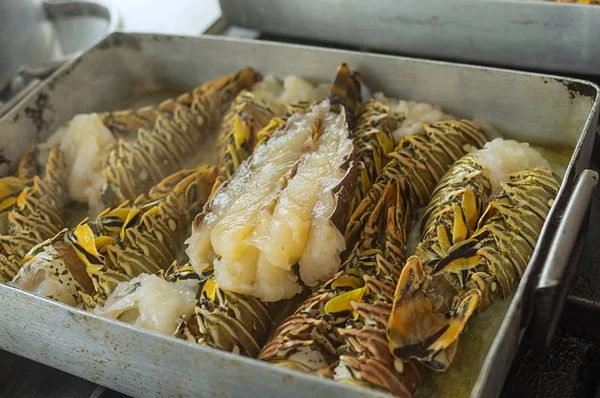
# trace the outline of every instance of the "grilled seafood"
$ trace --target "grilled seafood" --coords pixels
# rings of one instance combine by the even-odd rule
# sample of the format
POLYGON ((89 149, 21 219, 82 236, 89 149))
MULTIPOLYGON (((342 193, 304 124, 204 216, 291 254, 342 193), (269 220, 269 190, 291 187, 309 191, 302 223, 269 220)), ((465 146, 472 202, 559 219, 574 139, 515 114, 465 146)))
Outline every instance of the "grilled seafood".
POLYGON ((276 131, 284 126, 286 121, 292 114, 307 111, 311 103, 318 102, 326 98, 328 89, 320 85, 316 87, 309 82, 297 76, 287 76, 282 83, 275 75, 267 75, 264 80, 258 82, 252 87, 252 91, 242 90, 231 105, 222 122, 219 137, 218 147, 220 155, 220 173, 219 184, 215 186, 215 191, 221 183, 230 178, 244 160, 248 158, 255 148, 267 139, 276 131))
POLYGON ((163 112, 156 118, 152 131, 140 129, 136 140, 132 142, 119 141, 116 149, 109 154, 102 175, 105 182, 102 188, 102 202, 106 205, 113 205, 128 199, 133 200, 139 193, 147 190, 166 176, 185 166, 187 161, 194 156, 210 131, 216 127, 237 93, 244 88, 249 88, 260 78, 259 74, 250 68, 245 68, 240 71, 201 85, 191 93, 187 93, 174 100, 165 101, 158 106, 163 112))
POLYGON ((64 206, 66 194, 66 186, 65 182, 67 170, 62 153, 58 148, 51 148, 43 177, 37 175, 36 151, 32 149, 27 151, 20 162, 16 177, 7 177, 0 180, 0 188, 3 192, 2 205, 3 218, 6 217, 5 227, 2 232, 6 234, 0 237, 0 282, 10 281, 16 274, 21 266, 21 260, 34 245, 57 234, 65 225, 64 206))
POLYGON ((384 104, 389 108, 390 117, 397 122, 395 129, 393 129, 391 134, 395 142, 399 143, 404 136, 423 132, 422 123, 432 123, 440 121, 451 120, 455 118, 442 112, 441 108, 425 103, 421 103, 413 101, 399 100, 387 97, 382 93, 375 93, 373 97, 384 104))
POLYGON ((208 136, 217 129, 222 117, 239 91, 251 88, 254 83, 260 79, 260 75, 249 67, 203 84, 177 98, 166 100, 158 105, 131 110, 75 116, 66 126, 58 130, 41 148, 58 144, 63 151, 70 170, 68 183, 70 197, 78 202, 87 203, 94 215, 105 207, 117 205, 126 200, 133 200, 169 175, 182 168, 195 166, 195 157, 208 136))
POLYGON ((394 152, 389 154, 391 159, 365 197, 351 216, 346 236, 347 242, 356 242, 347 253, 341 270, 306 300, 294 314, 280 325, 269 342, 260 353, 259 358, 286 367, 330 376, 336 366, 334 377, 339 381, 375 387, 400 395, 416 386, 417 369, 408 365, 401 369, 395 369, 393 358, 385 348, 385 328, 393 297, 393 291, 401 270, 398 266, 405 260, 406 230, 414 218, 414 209, 425 204, 438 181, 454 161, 464 154, 469 146, 481 147, 485 139, 469 121, 452 121, 424 125, 425 133, 404 137, 394 152))
POLYGON ((147 129, 151 129, 161 112, 161 106, 155 106, 151 105, 136 109, 120 110, 109 112, 105 112, 98 115, 100 120, 104 126, 110 130, 115 137, 127 139, 126 138, 135 139, 140 128, 147 129))
POLYGON ((391 131, 396 127, 396 120, 390 117, 390 110, 388 106, 382 102, 374 99, 368 99, 360 106, 356 121, 356 126, 354 130, 355 158, 357 163, 358 177, 356 192, 352 199, 351 210, 354 210, 365 196, 389 160, 388 154, 393 151, 394 147, 391 131))
POLYGON ((142 273, 155 273, 168 268, 177 258, 193 215, 200 210, 207 199, 216 177, 216 169, 210 165, 191 170, 183 170, 170 176, 131 204, 126 201, 115 209, 108 208, 93 221, 84 220, 71 231, 64 230, 56 236, 39 244, 28 253, 25 263, 13 281, 15 285, 73 305, 82 301, 89 310, 102 303, 120 282, 128 281, 142 273))
MULTIPOLYGON (((75 117, 67 128, 90 131, 86 136, 69 133, 56 137, 71 169, 71 197, 95 207, 122 202, 69 229, 58 223, 53 231, 22 239, 26 246, 1 271, 17 286, 99 314, 201 344, 248 356, 254 356, 277 365, 407 397, 416 391, 423 366, 444 371, 455 356, 458 338, 470 316, 513 291, 528 260, 559 183, 544 162, 529 159, 499 173, 482 151, 462 155, 483 145, 485 138, 472 122, 455 120, 430 105, 390 99, 380 94, 361 102, 361 77, 342 64, 333 86, 327 90, 291 76, 282 83, 271 76, 259 82, 259 74, 248 68, 155 106, 75 117), (190 165, 205 137, 216 131, 219 166, 177 171, 143 195, 134 198, 166 174, 190 165), (419 208, 427 204, 417 253, 407 260, 407 234, 419 208), (190 223, 193 229, 187 248, 188 264, 181 251, 190 223), (302 301, 301 306, 272 332, 274 325, 302 301), (72 148, 61 140, 68 135, 72 148)), ((20 192, 40 187, 35 149, 24 156, 15 176, 0 181, 0 208, 19 212, 20 192)))
POLYGON ((315 85, 297 76, 291 75, 286 77, 282 80, 272 74, 267 74, 264 79, 256 83, 252 90, 255 95, 264 100, 270 103, 285 106, 294 106, 298 104, 302 105, 319 102, 325 99, 328 95, 331 88, 329 84, 325 83, 315 85))
POLYGON ((248 158, 256 146, 259 138, 257 133, 267 126, 272 118, 283 115, 284 111, 283 107, 276 104, 270 103, 262 99, 251 92, 243 90, 234 100, 224 118, 219 136, 220 168, 220 175, 225 179, 230 178, 239 167, 242 162, 248 158))
MULTIPOLYGON (((343 236, 339 232, 344 220, 344 204, 352 195, 356 179, 354 163, 351 158, 353 147, 347 126, 345 108, 353 111, 354 107, 339 108, 339 114, 332 110, 343 97, 334 99, 312 106, 308 112, 291 116, 283 129, 276 131, 267 142, 260 146, 228 182, 217 191, 209 207, 196 218, 187 251, 191 264, 198 273, 214 266, 217 282, 224 290, 253 295, 265 301, 276 301, 293 296, 302 289, 292 268, 295 264, 299 265, 298 273, 304 283, 313 285, 336 269, 339 264, 339 254, 344 248, 343 236), (319 240, 329 238, 333 243, 328 247, 317 244, 319 240)), ((337 91, 332 90, 332 96, 338 97, 337 91)))
MULTIPOLYGON (((351 73, 346 65, 341 65, 332 88, 331 100, 313 106, 302 113, 303 104, 295 107, 284 118, 274 118, 258 135, 258 141, 263 142, 252 156, 243 164, 230 181, 216 193, 211 202, 223 207, 223 197, 236 184, 235 179, 243 181, 250 165, 254 166, 259 162, 270 161, 276 164, 281 160, 287 170, 270 170, 282 175, 273 181, 276 190, 271 193, 273 199, 268 206, 262 208, 263 215, 268 215, 272 225, 284 233, 295 232, 276 210, 290 208, 289 218, 305 232, 297 235, 292 258, 279 255, 279 259, 291 264, 305 260, 312 264, 308 255, 297 250, 304 246, 318 248, 317 240, 332 234, 337 243, 323 252, 315 252, 315 264, 323 264, 323 256, 333 260, 343 248, 343 238, 336 227, 328 219, 333 219, 336 226, 344 223, 343 209, 351 196, 356 175, 352 172, 354 164, 346 159, 352 145, 346 125, 348 114, 357 108, 354 104, 360 100, 360 89, 357 75, 351 73), (294 203, 293 198, 310 182, 311 175, 318 183, 308 189, 308 205, 314 208, 311 214, 301 202, 294 203), (323 173, 329 176, 326 183, 322 184, 318 180, 324 178, 323 173), (280 157, 270 157, 271 152, 280 157), (311 191, 322 189, 321 193, 311 191), (340 166, 348 168, 345 172, 340 166)), ((193 272, 197 267, 194 263, 195 253, 188 248, 192 265, 180 267, 174 279, 200 278, 203 286, 195 316, 181 328, 180 335, 192 341, 255 357, 271 329, 272 317, 276 311, 276 306, 249 295, 225 290, 213 271, 212 265, 202 270, 205 274, 193 272)), ((295 281, 296 277, 292 272, 272 266, 265 262, 268 258, 261 254, 263 286, 264 298, 279 299, 285 294, 292 295, 301 290, 295 281), (280 280, 284 285, 288 292, 280 291, 280 280)), ((300 264, 297 272, 308 281, 316 277, 302 269, 300 264)), ((258 240, 267 251, 274 244, 265 239, 258 240)), ((256 233, 265 234, 269 230, 257 227, 256 233)), ((254 187, 262 187, 265 191, 270 189, 258 181, 254 187)), ((235 203, 244 206, 244 200, 238 199, 235 203)), ((205 218, 204 214, 199 216, 197 222, 205 218)))
POLYGON ((190 281, 182 283, 171 283, 160 276, 146 274, 142 274, 128 281, 120 283, 108 297, 104 305, 95 307, 93 313, 133 324, 137 326, 167 334, 171 334, 177 329, 180 319, 187 319, 193 314, 199 287, 197 283, 190 281))
POLYGON ((32 185, 34 176, 37 175, 38 170, 37 153, 37 148, 33 145, 25 152, 19 162, 17 169, 13 175, 0 178, 0 217, 3 217, 0 221, 0 233, 5 234, 8 230, 7 220, 8 212, 13 208, 17 201, 17 198, 24 188, 32 185))
MULTIPOLYGON (((474 311, 482 311, 500 297, 504 298, 513 291, 528 264, 543 224, 558 191, 560 178, 546 168, 537 168, 539 164, 548 166, 547 162, 531 148, 524 151, 524 163, 516 160, 520 155, 511 149, 509 163, 501 166, 506 176, 499 178, 489 171, 490 154, 500 143, 496 140, 480 151, 468 155, 459 160, 444 177, 436 189, 426 213, 423 226, 423 239, 404 267, 395 294, 393 308, 389 318, 388 331, 390 350, 395 357, 402 361, 417 361, 434 370, 443 371, 449 366, 456 352, 458 337, 474 311), (488 196, 493 192, 500 191, 488 200, 488 196)), ((513 141, 503 144, 518 149, 513 141)))

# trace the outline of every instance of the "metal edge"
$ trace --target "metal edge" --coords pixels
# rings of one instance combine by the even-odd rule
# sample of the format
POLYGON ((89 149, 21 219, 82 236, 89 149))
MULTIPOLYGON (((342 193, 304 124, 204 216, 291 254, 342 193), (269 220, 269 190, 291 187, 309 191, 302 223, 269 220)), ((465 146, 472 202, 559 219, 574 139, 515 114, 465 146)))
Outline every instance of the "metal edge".
POLYGON ((37 95, 59 76, 72 67, 83 56, 89 51, 93 50, 96 46, 93 47, 71 59, 68 59, 61 65, 46 79, 37 84, 26 92, 22 97, 7 110, 0 112, 0 123, 13 116, 14 113, 18 112, 19 105, 23 103, 37 95))
MULTIPOLYGON (((562 76, 553 74, 524 71, 495 67, 472 65, 466 63, 441 61, 403 56, 381 54, 322 47, 243 38, 234 38, 207 34, 198 36, 158 34, 143 32, 123 32, 115 31, 110 34, 90 48, 64 64, 60 67, 41 84, 25 96, 22 101, 25 101, 37 94, 81 59, 82 56, 90 52, 100 51, 104 48, 110 47, 112 42, 130 39, 150 39, 159 41, 176 40, 198 40, 232 42, 255 44, 273 47, 288 47, 302 49, 309 49, 316 52, 325 53, 352 54, 360 56, 367 55, 371 57, 423 64, 445 66, 450 65, 467 69, 514 75, 528 76, 559 81, 571 91, 577 89, 581 95, 591 97, 590 92, 594 93, 591 115, 597 114, 600 107, 600 85, 593 82, 582 79, 562 76), (580 91, 576 86, 587 87, 588 94, 580 91)), ((12 114, 14 108, 0 117, 0 122, 12 114)), ((589 117, 583 129, 589 129, 590 122, 589 117)), ((509 1, 507 0, 483 0, 487 1, 509 1)), ((580 146, 582 140, 579 140, 576 149, 580 146)), ((565 174, 570 173, 568 168, 565 174)))
MULTIPOLYGON (((595 106, 597 109, 597 102, 600 97, 600 86, 594 82, 578 78, 568 77, 551 73, 532 72, 500 67, 474 65, 463 62, 443 61, 414 57, 347 50, 334 48, 324 47, 291 43, 285 43, 267 40, 260 40, 211 35, 192 36, 180 35, 167 35, 142 32, 120 32, 116 31, 107 37, 89 50, 93 50, 106 41, 119 35, 135 37, 152 37, 158 40, 195 39, 221 41, 240 42, 278 47, 289 47, 303 49, 308 49, 319 52, 362 55, 367 55, 371 57, 378 57, 397 60, 401 60, 408 62, 422 63, 442 66, 447 65, 457 66, 466 69, 489 71, 496 73, 501 73, 537 77, 551 79, 560 81, 571 90, 568 83, 580 84, 588 87, 595 92, 595 106)), ((486 1, 508 1, 506 0, 483 0, 486 1)), ((515 0, 515 2, 522 2, 522 0, 515 0)))
POLYGON ((580 238, 585 227, 584 220, 588 214, 594 191, 598 181, 598 172, 586 169, 579 176, 568 203, 558 226, 548 254, 543 264, 534 293, 534 312, 532 322, 534 337, 534 347, 538 353, 545 353, 550 346, 555 334, 565 302, 566 297, 580 259, 576 251, 580 253, 585 242, 580 238), (576 259, 572 260, 575 254, 576 259))
POLYGON ((202 32, 202 35, 218 35, 225 31, 225 29, 226 29, 230 26, 226 20, 223 16, 221 16, 202 32))
MULTIPOLYGON (((245 365, 260 368, 271 373, 277 373, 283 377, 287 376, 296 378, 302 381, 315 383, 317 379, 321 383, 325 383, 330 387, 344 390, 350 393, 355 393, 366 394, 370 398, 389 398, 389 394, 382 393, 376 390, 357 386, 352 384, 340 383, 328 378, 324 378, 297 371, 283 367, 275 366, 267 362, 202 345, 185 340, 176 338, 154 331, 138 327, 131 324, 102 316, 44 297, 35 294, 7 284, 0 283, 0 298, 4 291, 8 290, 15 294, 26 296, 33 300, 45 303, 45 304, 65 311, 72 316, 77 316, 90 319, 107 324, 111 328, 116 328, 127 329, 139 335, 141 341, 146 337, 151 337, 157 339, 166 340, 172 344, 178 344, 184 346, 190 351, 197 350, 214 356, 218 359, 225 359, 237 363, 240 367, 245 365)), ((99 384, 107 388, 112 389, 110 385, 99 384)), ((125 390, 120 392, 127 393, 125 390)), ((88 380, 94 382, 99 382, 92 380, 88 380)))
POLYGON ((537 289, 543 289, 556 287, 562 278, 569 255, 569 251, 575 240, 580 227, 583 223, 585 216, 591 202, 593 193, 598 181, 598 172, 591 170, 584 170, 579 177, 558 227, 555 239, 546 258, 540 277, 538 281, 537 289), (575 217, 576 224, 574 226, 569 216, 575 217), (559 261, 562 265, 562 267, 555 266, 559 261))

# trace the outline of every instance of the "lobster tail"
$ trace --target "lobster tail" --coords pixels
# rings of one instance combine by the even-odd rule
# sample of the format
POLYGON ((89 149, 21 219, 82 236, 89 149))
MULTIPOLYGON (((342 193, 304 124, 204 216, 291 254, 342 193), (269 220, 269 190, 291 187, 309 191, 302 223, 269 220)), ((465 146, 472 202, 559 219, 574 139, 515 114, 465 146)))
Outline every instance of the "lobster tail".
POLYGON ((341 110, 342 106, 347 115, 347 120, 351 128, 361 102, 361 90, 362 82, 361 75, 357 72, 351 72, 351 71, 346 63, 342 63, 337 69, 336 75, 330 91, 329 97, 333 110, 338 114, 341 110))
POLYGON ((458 161, 443 179, 433 195, 432 203, 426 212, 424 238, 404 267, 396 290, 387 330, 390 350, 395 357, 402 360, 416 359, 432 370, 445 371, 452 361, 460 335, 472 315, 489 307, 496 299, 507 297, 515 288, 529 261, 546 216, 559 187, 558 178, 548 170, 539 168, 508 174, 508 182, 501 182, 502 191, 491 199, 484 212, 482 206, 491 190, 489 182, 483 175, 483 167, 476 162, 476 157, 470 154, 458 161))
POLYGON ((476 289, 471 290, 462 297, 453 316, 446 320, 440 319, 434 311, 434 307, 423 289, 426 283, 426 279, 421 260, 418 256, 411 256, 404 267, 398 283, 388 324, 387 332, 390 350, 395 357, 403 360, 416 359, 433 370, 442 371, 447 369, 455 355, 457 339, 477 306, 481 292, 476 289))

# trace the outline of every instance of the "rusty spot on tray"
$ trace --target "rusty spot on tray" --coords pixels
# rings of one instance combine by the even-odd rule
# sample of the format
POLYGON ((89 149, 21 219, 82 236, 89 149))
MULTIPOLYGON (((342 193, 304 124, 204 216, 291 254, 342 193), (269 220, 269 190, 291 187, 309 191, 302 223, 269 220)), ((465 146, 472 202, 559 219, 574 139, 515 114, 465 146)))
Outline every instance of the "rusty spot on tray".
POLYGON ((566 79, 560 79, 560 78, 556 80, 565 86, 568 90, 570 99, 583 96, 584 97, 588 97, 594 99, 599 95, 597 88, 590 84, 586 84, 582 82, 575 81, 571 81, 566 79))
POLYGON ((177 38, 177 36, 171 35, 154 34, 150 36, 150 39, 153 41, 159 42, 164 41, 171 41, 177 38))
POLYGON ((4 154, 4 148, 0 148, 0 166, 3 166, 1 165, 6 164, 10 170, 10 160, 5 157, 4 154))
POLYGON ((108 49, 112 47, 122 47, 130 49, 137 51, 141 51, 142 47, 139 40, 135 35, 118 32, 115 32, 110 35, 99 43, 96 48, 100 50, 104 50, 108 49))
POLYGON ((39 142, 40 140, 40 134, 46 127, 54 121, 54 109, 49 104, 49 97, 47 93, 42 91, 38 93, 37 97, 34 102, 33 106, 27 106, 24 111, 26 117, 30 119, 36 129, 36 136, 39 142))

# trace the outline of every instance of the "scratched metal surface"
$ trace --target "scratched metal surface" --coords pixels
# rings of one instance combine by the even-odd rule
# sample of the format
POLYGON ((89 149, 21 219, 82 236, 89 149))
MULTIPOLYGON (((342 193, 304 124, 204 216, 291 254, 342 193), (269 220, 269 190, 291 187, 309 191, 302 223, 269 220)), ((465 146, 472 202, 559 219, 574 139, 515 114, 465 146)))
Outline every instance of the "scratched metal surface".
MULTIPOLYGON (((489 120, 507 136, 552 144, 577 145, 564 182, 531 264, 492 344, 492 355, 486 349, 482 354, 486 375, 478 378, 479 396, 497 395, 505 374, 517 347, 523 300, 531 293, 531 284, 542 263, 540 259, 552 239, 552 229, 567 201, 574 179, 588 164, 594 135, 592 129, 598 118, 597 87, 583 82, 539 75, 393 57, 256 42, 203 38, 115 34, 81 58, 65 66, 43 86, 31 94, 20 107, 12 110, 0 122, 3 139, 0 148, 6 166, 13 166, 26 146, 45 138, 76 113, 107 110, 148 86, 162 85, 184 89, 247 65, 282 76, 296 74, 315 81, 329 81, 337 65, 344 61, 362 72, 372 90, 384 90, 388 95, 435 103, 455 115, 489 120)), ((188 343, 105 319, 2 285, 0 289, 0 347, 133 396, 195 396, 199 395, 290 396, 324 395, 331 396, 383 396, 375 392, 362 390, 274 367, 264 363, 188 343)))

